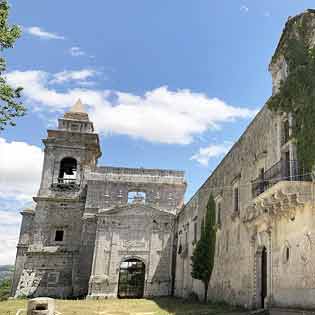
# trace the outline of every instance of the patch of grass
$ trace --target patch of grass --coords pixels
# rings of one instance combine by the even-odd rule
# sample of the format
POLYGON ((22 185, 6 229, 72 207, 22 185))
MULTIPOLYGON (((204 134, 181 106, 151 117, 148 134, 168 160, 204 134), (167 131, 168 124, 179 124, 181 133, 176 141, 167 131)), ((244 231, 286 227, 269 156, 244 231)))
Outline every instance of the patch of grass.
MULTIPOLYGON (((156 299, 119 299, 97 300, 56 300, 57 311, 65 315, 116 315, 166 315, 170 314, 175 315, 195 315, 226 314, 231 311, 231 308, 225 306, 213 304, 204 304, 196 302, 186 302, 182 299, 170 298, 158 298, 156 299)), ((25 300, 7 300, 9 301, 0 302, 0 315, 15 315, 18 309, 26 309, 27 301, 25 300)), ((20 314, 25 315, 25 313, 20 314)))

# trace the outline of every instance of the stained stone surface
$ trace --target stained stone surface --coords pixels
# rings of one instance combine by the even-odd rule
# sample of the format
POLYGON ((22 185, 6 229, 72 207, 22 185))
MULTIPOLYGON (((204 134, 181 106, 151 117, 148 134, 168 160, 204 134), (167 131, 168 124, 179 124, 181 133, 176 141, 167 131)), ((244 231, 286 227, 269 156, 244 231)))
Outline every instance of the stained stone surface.
MULTIPOLYGON (((243 134, 219 165, 185 206, 183 202, 186 184, 183 172, 171 170, 122 168, 97 166, 97 161, 101 154, 98 137, 88 116, 79 105, 80 112, 70 111, 59 119, 58 130, 48 130, 48 137, 44 139, 45 153, 41 185, 35 200, 36 208, 32 210, 24 210, 16 259, 12 295, 67 297, 117 297, 121 264, 129 259, 137 259, 145 264, 144 296, 158 296, 174 294, 179 297, 188 297, 195 293, 202 299, 204 287, 201 281, 191 278, 191 258, 196 242, 199 238, 201 225, 210 193, 214 196, 216 203, 216 249, 214 267, 208 294, 212 301, 222 301, 250 308, 272 307, 315 308, 315 206, 315 188, 313 183, 300 177, 295 144, 290 138, 284 143, 285 125, 289 126, 288 133, 292 134, 293 118, 289 115, 271 112, 266 103, 243 134), (74 158, 77 163, 66 170, 66 177, 62 177, 61 166, 65 158, 74 158), (62 236, 62 241, 55 238, 58 233, 62 236)), ((306 29, 310 47, 315 44, 315 10, 309 10, 289 20, 269 68, 273 81, 273 93, 277 93, 281 81, 286 79, 288 68, 283 52, 286 46, 285 39, 297 33, 288 34, 292 25, 297 28, 306 17, 308 22, 306 29)))
POLYGON ((41 183, 38 195, 34 198, 36 209, 22 211, 23 217, 15 267, 12 295, 16 297, 25 296, 79 297, 87 295, 92 298, 99 297, 117 297, 120 265, 127 259, 137 259, 145 263, 144 296, 155 296, 170 295, 174 270, 173 254, 173 240, 175 233, 175 214, 183 204, 183 198, 186 187, 183 171, 151 169, 118 168, 97 166, 97 160, 101 154, 98 135, 94 131, 93 125, 79 101, 75 106, 60 119, 57 130, 48 130, 48 137, 43 140, 45 147, 44 163, 41 183))
MULTIPOLYGON (((178 247, 185 248, 185 254, 177 252, 175 284, 175 296, 186 297, 193 292, 203 297, 203 284, 191 277, 191 257, 194 247, 194 236, 196 223, 199 237, 201 221, 204 217, 206 206, 211 192, 217 203, 216 250, 214 267, 209 292, 209 299, 213 301, 223 301, 251 308, 262 308, 262 290, 263 280, 266 281, 267 291, 264 300, 264 307, 277 306, 287 308, 315 308, 315 256, 314 251, 315 237, 314 184, 298 177, 303 172, 298 168, 295 142, 291 140, 284 143, 284 122, 288 121, 292 129, 292 116, 273 113, 266 104, 253 120, 250 125, 212 174, 178 214, 178 247), (262 271, 262 254, 265 247, 267 251, 266 274, 262 271), (235 211, 235 188, 238 188, 238 211, 235 211), (264 184, 262 191, 257 193, 257 179, 264 184), (283 171, 284 167, 282 161, 286 161, 287 172, 283 171), (218 208, 220 208, 220 221, 218 217, 218 208), (264 177, 260 177, 263 169, 264 177)), ((269 67, 273 80, 273 93, 277 93, 281 81, 286 79, 288 71, 283 52, 286 46, 284 39, 296 35, 294 31, 288 34, 293 29, 288 26, 299 27, 304 19, 307 18, 306 32, 309 36, 310 47, 315 43, 315 10, 309 10, 297 16, 290 18, 276 52, 269 67)))

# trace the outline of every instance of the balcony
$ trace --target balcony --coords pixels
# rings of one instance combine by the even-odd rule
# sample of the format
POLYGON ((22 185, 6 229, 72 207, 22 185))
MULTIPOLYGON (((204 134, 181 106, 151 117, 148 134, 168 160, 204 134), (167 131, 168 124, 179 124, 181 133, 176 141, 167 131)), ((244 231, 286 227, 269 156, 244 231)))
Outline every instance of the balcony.
POLYGON ((303 168, 299 164, 297 160, 285 160, 281 160, 266 171, 259 177, 252 181, 252 194, 253 198, 258 196, 276 184, 281 181, 311 181, 311 175, 306 173, 303 168))
POLYGON ((70 178, 58 178, 57 181, 57 183, 53 183, 51 186, 51 190, 56 191, 79 191, 80 189, 80 185, 78 184, 77 183, 76 179, 70 178))
POLYGON ((58 184, 65 185, 69 185, 74 184, 76 183, 76 179, 68 178, 58 178, 58 184))

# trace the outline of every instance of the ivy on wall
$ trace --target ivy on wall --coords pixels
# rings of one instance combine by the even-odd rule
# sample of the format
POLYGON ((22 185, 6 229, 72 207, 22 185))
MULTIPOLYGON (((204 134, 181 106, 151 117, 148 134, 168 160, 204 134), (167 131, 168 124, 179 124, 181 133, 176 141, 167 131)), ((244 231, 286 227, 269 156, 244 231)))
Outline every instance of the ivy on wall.
POLYGON ((268 107, 273 111, 280 113, 291 113, 293 119, 292 136, 297 146, 297 155, 301 168, 305 172, 311 172, 315 161, 315 45, 311 42, 313 34, 309 31, 315 28, 310 26, 315 22, 315 16, 311 13, 303 16, 303 17, 293 21, 287 25, 287 30, 280 41, 281 49, 275 57, 277 57, 279 53, 283 54, 288 66, 288 75, 286 79, 280 83, 280 87, 279 92, 268 101, 268 107))

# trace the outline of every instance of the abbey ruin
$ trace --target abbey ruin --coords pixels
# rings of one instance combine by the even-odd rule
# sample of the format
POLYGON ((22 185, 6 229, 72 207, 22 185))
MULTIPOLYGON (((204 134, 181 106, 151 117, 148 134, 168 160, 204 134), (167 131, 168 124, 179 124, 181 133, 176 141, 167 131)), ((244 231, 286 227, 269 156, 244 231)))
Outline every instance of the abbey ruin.
MULTIPOLYGON (((44 139, 45 155, 40 189, 34 200, 37 204, 35 210, 24 210, 19 242, 17 248, 16 265, 12 295, 92 298, 166 296, 187 297, 193 292, 202 297, 204 288, 201 282, 191 277, 191 258, 196 242, 200 236, 200 227, 210 193, 216 198, 216 246, 215 263, 208 294, 209 299, 255 308, 275 306, 294 307, 315 307, 314 291, 315 285, 315 187, 310 173, 305 173, 299 164, 296 143, 292 137, 293 119, 290 114, 271 111, 266 103, 238 141, 188 203, 184 204, 186 185, 184 172, 171 170, 118 168, 97 166, 97 161, 101 155, 98 135, 94 132, 93 125, 79 100, 59 121, 57 130, 48 130, 48 137, 44 139)), ((285 52, 289 39, 298 36, 298 27, 303 23, 310 48, 315 46, 315 10, 309 10, 288 20, 281 39, 269 67, 273 81, 273 95, 277 94, 288 75, 288 62, 285 52)))

